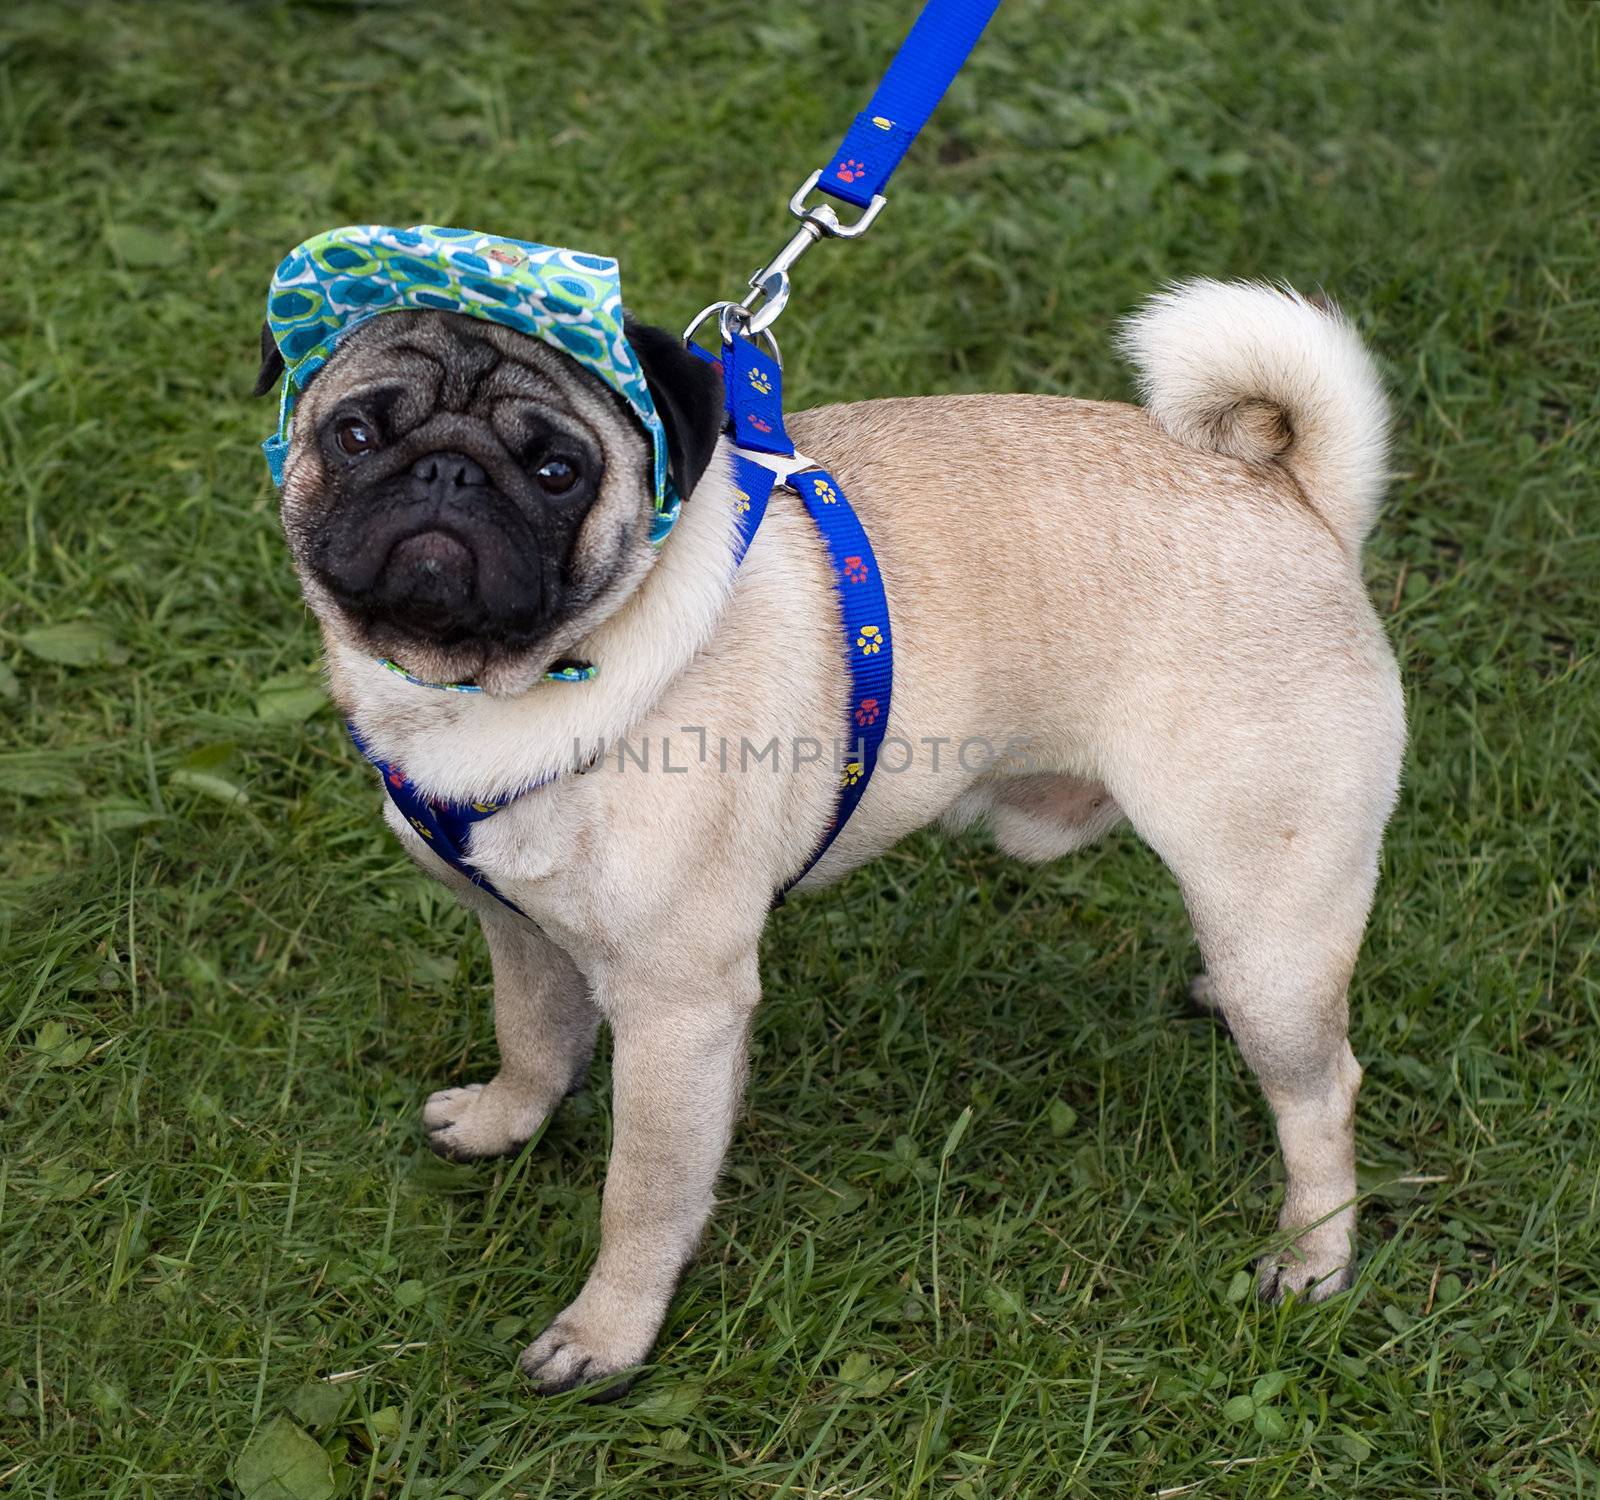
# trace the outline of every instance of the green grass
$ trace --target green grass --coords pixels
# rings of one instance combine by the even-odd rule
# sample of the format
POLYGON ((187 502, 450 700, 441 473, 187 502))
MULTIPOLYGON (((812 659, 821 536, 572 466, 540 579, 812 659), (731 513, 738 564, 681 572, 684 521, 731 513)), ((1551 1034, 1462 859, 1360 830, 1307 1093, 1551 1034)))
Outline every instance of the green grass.
POLYGON ((808 257, 784 329, 795 401, 994 388, 1126 396, 1110 324, 1166 276, 1281 276, 1343 299, 1377 350, 1398 401, 1398 476, 1367 569, 1408 682, 1413 748, 1353 1000, 1355 1049, 1368 1068, 1356 1139, 1366 1197, 1360 1283, 1326 1307, 1257 1306, 1245 1270, 1271 1234, 1278 1181, 1264 1109, 1230 1042, 1179 1004, 1196 955, 1171 879, 1129 836, 1044 871, 1012 866, 979 842, 921 839, 832 893, 786 906, 771 925, 749 1103, 717 1216, 643 1383, 616 1407, 531 1398, 513 1356, 579 1286, 594 1252, 607 1126, 605 1071, 514 1164, 452 1168, 422 1149, 417 1112, 426 1091, 494 1066, 482 941, 382 832, 369 776, 314 695, 316 637, 294 587, 257 445, 272 413, 247 399, 263 291, 277 257, 310 231, 352 220, 459 222, 619 254, 635 311, 670 326, 735 287, 786 232, 782 199, 835 141, 911 16, 911 0, 254 5, 17 3, 0 13, 0 684, 5 1076, 0 1182, 0 1485, 18 1497, 220 1497, 249 1435, 285 1411, 334 1455, 346 1496, 1600 1496, 1600 1103, 1596 599, 1600 592, 1600 126, 1597 6, 1476 0, 1009 0, 866 240, 808 257))

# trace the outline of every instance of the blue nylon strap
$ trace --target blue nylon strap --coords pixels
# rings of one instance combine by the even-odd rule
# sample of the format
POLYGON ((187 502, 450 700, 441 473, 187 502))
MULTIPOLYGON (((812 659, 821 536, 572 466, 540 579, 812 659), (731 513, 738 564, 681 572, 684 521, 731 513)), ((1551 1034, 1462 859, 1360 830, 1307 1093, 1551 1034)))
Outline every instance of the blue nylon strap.
MULTIPOLYGON (((892 682, 892 640, 886 594, 867 533, 836 481, 826 470, 811 468, 790 474, 785 483, 799 495, 823 539, 834 576, 851 679, 846 724, 847 745, 834 818, 807 864, 783 889, 787 891, 808 873, 831 845, 866 791, 887 729, 892 682)), ((783 426, 781 368, 752 342, 734 335, 722 348, 725 404, 736 444, 751 452, 734 454, 734 473, 742 532, 737 556, 741 559, 765 512, 777 476, 759 460, 762 452, 791 457, 795 451, 783 426)))
POLYGON ((792 474, 788 483, 797 491, 822 536, 834 574, 850 676, 846 727, 848 744, 834 819, 807 864, 785 887, 786 891, 806 876, 832 844, 864 795, 877 763, 890 712, 893 671, 892 635, 887 598, 877 561, 864 527, 832 475, 820 468, 792 474))
MULTIPOLYGON (((427 799, 400 768, 378 757, 353 723, 347 725, 356 748, 379 772, 386 794, 433 854, 518 915, 527 916, 467 860, 466 845, 471 827, 498 812, 522 793, 496 801, 478 801, 462 804, 427 799)), ((546 783, 554 778, 543 778, 522 790, 526 792, 546 783)))
POLYGON ((736 335, 724 343, 722 361, 726 409, 732 422, 734 440, 739 446, 761 452, 786 456, 794 454, 794 447, 784 427, 780 365, 753 342, 736 335))
POLYGON ((737 336, 723 346, 721 356, 691 341, 687 346, 689 352, 723 373, 725 410, 736 447, 733 456, 737 532, 733 566, 739 567, 764 517, 776 479, 773 470, 738 450, 743 448, 786 456, 793 455, 793 447, 783 426, 781 368, 754 344, 737 336), (740 427, 761 443, 739 441, 740 427))
POLYGON ((790 456, 794 448, 783 426, 781 368, 752 342, 736 336, 724 344, 721 358, 690 342, 689 351, 723 372, 725 409, 736 447, 733 456, 737 531, 733 566, 739 567, 762 521, 776 480, 775 472, 739 449, 790 456))
MULTIPOLYGON (((763 518, 777 478, 772 470, 737 449, 788 457, 795 451, 783 424, 781 367, 753 342, 736 335, 724 343, 719 364, 723 372, 725 408, 736 449, 733 462, 739 534, 736 541, 735 566, 740 564, 763 518)), ((706 359, 710 357, 696 346, 689 346, 706 359)))
POLYGON ((734 567, 740 566, 764 516, 776 480, 771 469, 736 452, 734 456, 735 505, 738 528, 735 544, 734 567))
POLYGON ((928 0, 862 114, 858 115, 821 176, 819 186, 832 195, 864 209, 884 187, 972 51, 1000 0, 928 0))

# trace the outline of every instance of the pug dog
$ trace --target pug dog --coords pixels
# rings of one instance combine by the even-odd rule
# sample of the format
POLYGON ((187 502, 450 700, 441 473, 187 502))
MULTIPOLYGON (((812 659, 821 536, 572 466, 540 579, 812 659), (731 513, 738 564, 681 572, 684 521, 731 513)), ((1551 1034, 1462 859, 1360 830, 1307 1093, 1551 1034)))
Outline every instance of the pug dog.
MULTIPOLYGON (((719 372, 666 334, 629 326, 667 433, 682 517, 663 547, 652 549, 651 440, 613 392, 556 347, 449 311, 395 311, 352 330, 301 397, 287 460, 281 516, 305 596, 321 625, 333 697, 371 750, 435 799, 515 799, 472 830, 468 855, 515 911, 441 861, 391 805, 385 813, 410 856, 478 915, 492 959, 499 1070, 488 1082, 441 1089, 422 1108, 430 1145, 468 1162, 517 1152, 581 1078, 601 1023, 613 1031, 614 1130, 596 1263, 580 1293, 521 1355, 543 1393, 601 1381, 613 1395, 648 1355, 708 1217, 745 1082, 747 1037, 760 994, 758 944, 776 893, 805 867, 836 812, 838 766, 792 747, 843 739, 849 678, 833 577, 819 532, 793 493, 780 487, 741 565, 719 372), (551 666, 575 658, 599 668, 587 683, 546 681, 551 666), (473 694, 434 691, 416 681, 477 685, 473 694)), ((1144 406, 1031 395, 953 395, 826 406, 788 419, 795 445, 837 478, 868 530, 886 586, 897 650, 884 766, 800 891, 828 886, 922 826, 987 824, 1002 851, 1028 861, 1061 859, 1127 821, 1179 882, 1204 960, 1192 993, 1226 1020, 1272 1109, 1286 1176, 1282 1249, 1260 1265, 1261 1293, 1324 1298, 1350 1283, 1356 1219, 1352 1113, 1362 1072, 1347 1041, 1347 989, 1374 891, 1381 837, 1397 794, 1405 717, 1397 666, 1363 585, 1360 553, 1385 487, 1387 403, 1372 361, 1349 322, 1285 289, 1199 281, 1160 293, 1123 326, 1144 406), (991 757, 956 752, 972 742, 1012 749, 991 757)))

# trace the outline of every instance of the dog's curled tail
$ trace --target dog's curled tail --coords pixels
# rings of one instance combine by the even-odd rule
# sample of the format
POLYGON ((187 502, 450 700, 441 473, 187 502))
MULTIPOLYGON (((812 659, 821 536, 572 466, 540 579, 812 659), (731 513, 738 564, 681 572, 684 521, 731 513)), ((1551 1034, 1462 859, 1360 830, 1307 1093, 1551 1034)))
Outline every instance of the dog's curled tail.
POLYGON ((1357 552, 1374 522, 1387 475, 1388 406, 1375 365, 1352 325, 1336 310, 1325 311, 1287 287, 1197 280, 1172 286, 1152 299, 1122 325, 1120 347, 1139 372, 1142 399, 1154 420, 1181 443, 1248 461, 1282 465, 1351 554, 1357 552))

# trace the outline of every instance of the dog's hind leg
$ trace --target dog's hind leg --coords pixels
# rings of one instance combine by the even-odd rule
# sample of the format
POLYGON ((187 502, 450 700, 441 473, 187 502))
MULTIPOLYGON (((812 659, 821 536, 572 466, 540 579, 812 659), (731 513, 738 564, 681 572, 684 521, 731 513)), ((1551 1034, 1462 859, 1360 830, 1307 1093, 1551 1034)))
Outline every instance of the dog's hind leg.
POLYGON ((1356 1224, 1353 1113, 1361 1072, 1348 1043, 1348 986, 1375 886, 1379 841, 1393 799, 1399 744, 1376 725, 1365 746, 1343 745, 1337 763, 1306 775, 1317 742, 1301 740, 1302 756, 1248 737, 1193 758, 1179 749, 1183 765, 1145 766, 1115 791, 1139 830, 1180 880, 1207 970, 1197 998, 1224 1017, 1272 1110, 1287 1178, 1279 1224, 1293 1242, 1261 1266, 1259 1289, 1274 1299, 1291 1290, 1317 1300, 1349 1285, 1356 1224), (1147 795, 1178 787, 1180 797, 1147 795))
POLYGON ((493 966, 495 1024, 501 1070, 488 1082, 434 1092, 423 1109, 429 1144, 437 1154, 456 1161, 480 1160, 514 1153, 527 1142, 564 1096, 579 1083, 593 1048, 600 1018, 586 984, 569 957, 534 926, 515 914, 497 912, 481 916, 493 966))
POLYGON ((1273 1114, 1287 1181, 1278 1226, 1295 1237, 1282 1253, 1263 1262, 1259 1280, 1261 1293, 1276 1298, 1290 1289, 1318 1300, 1349 1285, 1356 1225, 1353 1123, 1361 1071, 1349 1046, 1347 990, 1372 885, 1353 874, 1347 890, 1289 899, 1262 884, 1243 891, 1219 889, 1214 881, 1186 882, 1185 892, 1205 959, 1214 1001, 1260 1083, 1273 1114))

